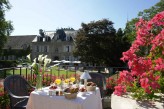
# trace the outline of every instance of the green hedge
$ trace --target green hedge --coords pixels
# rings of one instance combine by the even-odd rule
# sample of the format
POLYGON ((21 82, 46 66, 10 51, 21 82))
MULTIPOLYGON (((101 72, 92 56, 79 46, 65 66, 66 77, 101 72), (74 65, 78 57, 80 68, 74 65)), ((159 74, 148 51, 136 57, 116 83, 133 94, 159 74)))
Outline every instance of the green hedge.
POLYGON ((12 67, 16 67, 18 63, 17 61, 13 60, 0 60, 0 68, 5 68, 12 67))

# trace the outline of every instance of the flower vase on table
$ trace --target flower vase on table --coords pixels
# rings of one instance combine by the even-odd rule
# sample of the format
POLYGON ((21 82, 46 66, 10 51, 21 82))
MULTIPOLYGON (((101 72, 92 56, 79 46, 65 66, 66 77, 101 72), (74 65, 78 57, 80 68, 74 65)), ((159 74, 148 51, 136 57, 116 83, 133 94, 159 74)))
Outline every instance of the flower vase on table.
POLYGON ((42 75, 40 74, 36 76, 36 90, 42 90, 42 75))
MULTIPOLYGON (((47 66, 49 63, 50 65, 51 59, 47 58, 47 55, 43 56, 44 55, 39 55, 37 60, 36 57, 33 61, 32 65, 31 66, 33 72, 36 76, 36 90, 42 90, 42 77, 43 79, 42 75, 44 75, 45 70, 48 69, 47 66)), ((27 57, 29 60, 30 61, 31 60, 30 55, 30 53, 27 57)))

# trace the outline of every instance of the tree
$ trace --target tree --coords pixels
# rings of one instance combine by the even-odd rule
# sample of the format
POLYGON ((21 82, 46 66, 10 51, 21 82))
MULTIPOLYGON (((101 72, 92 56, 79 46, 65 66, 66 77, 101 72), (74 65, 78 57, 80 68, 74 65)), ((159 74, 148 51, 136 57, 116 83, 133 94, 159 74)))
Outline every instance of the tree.
POLYGON ((135 30, 136 32, 136 27, 135 25, 137 21, 138 23, 139 19, 139 18, 143 18, 145 20, 149 20, 155 15, 160 12, 164 11, 164 0, 160 0, 159 2, 150 8, 149 9, 145 9, 145 10, 138 13, 138 17, 131 20, 132 21, 127 22, 125 29, 125 35, 128 39, 130 43, 131 41, 131 43, 135 40, 136 36, 135 30))
POLYGON ((163 11, 164 9, 164 0, 160 0, 160 2, 159 2, 150 8, 149 9, 145 9, 145 10, 138 13, 138 16, 146 20, 149 20, 153 17, 158 13, 163 11))
MULTIPOLYGON (((84 62, 98 65, 113 66, 118 66, 122 65, 122 62, 120 60, 120 59, 122 55, 122 51, 125 51, 119 47, 125 46, 120 44, 123 41, 121 40, 117 40, 120 38, 117 38, 116 33, 116 31, 113 26, 113 22, 106 19, 102 19, 104 20, 94 21, 93 21, 87 24, 83 23, 81 24, 82 28, 78 30, 77 36, 75 40, 76 46, 74 52, 74 56, 80 56, 80 60, 84 62)), ((127 50, 126 48, 125 52, 127 50)))
POLYGON ((132 43, 135 39, 136 37, 136 30, 135 32, 136 28, 135 25, 139 20, 139 18, 135 18, 130 21, 126 23, 125 32, 125 36, 128 40, 128 41, 132 43))
POLYGON ((129 49, 130 45, 131 45, 128 40, 125 36, 125 34, 121 28, 119 28, 116 33, 116 37, 114 37, 114 43, 110 46, 112 46, 112 52, 113 50, 112 54, 113 53, 112 55, 115 55, 115 59, 113 60, 115 64, 114 66, 122 66, 125 64, 121 62, 123 61, 120 61, 120 59, 122 56, 122 52, 123 52, 129 49))
POLYGON ((10 10, 10 5, 8 0, 1 0, 0 3, 0 53, 2 53, 2 49, 7 40, 8 35, 9 36, 13 29, 13 26, 12 26, 10 21, 6 21, 5 18, 5 10, 6 12, 9 8, 10 10))

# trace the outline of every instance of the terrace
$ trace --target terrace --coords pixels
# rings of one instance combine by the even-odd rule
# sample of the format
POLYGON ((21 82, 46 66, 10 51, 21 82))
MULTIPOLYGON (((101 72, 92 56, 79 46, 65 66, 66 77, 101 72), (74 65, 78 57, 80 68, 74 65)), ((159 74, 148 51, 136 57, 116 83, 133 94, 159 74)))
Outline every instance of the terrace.
MULTIPOLYGON (((84 70, 89 70, 90 72, 94 72, 98 73, 98 68, 99 70, 100 68, 99 72, 105 76, 107 78, 114 74, 115 74, 116 68, 118 70, 127 69, 125 68, 117 68, 119 67, 114 68, 110 68, 108 69, 113 69, 113 72, 111 72, 105 73, 104 69, 106 68, 102 67, 85 67, 87 66, 77 69, 79 68, 74 67, 74 66, 69 68, 69 66, 64 65, 66 66, 60 67, 54 66, 50 68, 51 69, 45 72, 44 71, 43 81, 43 85, 46 86, 50 86, 50 83, 56 81, 54 80, 58 77, 63 78, 68 78, 74 76, 76 78, 80 76, 84 70), (75 69, 72 69, 73 68, 75 69)), ((12 67, 10 68, 6 68, 0 69, 0 84, 3 85, 3 79, 10 75, 20 75, 25 78, 28 82, 34 86, 36 85, 36 77, 31 69, 32 68, 24 67, 12 67)), ((103 108, 106 109, 110 109, 110 94, 109 94, 105 96, 103 101, 102 99, 103 108)), ((116 79, 118 76, 118 74, 116 74, 116 79)), ((3 104, 7 104, 9 103, 5 103, 3 104)))

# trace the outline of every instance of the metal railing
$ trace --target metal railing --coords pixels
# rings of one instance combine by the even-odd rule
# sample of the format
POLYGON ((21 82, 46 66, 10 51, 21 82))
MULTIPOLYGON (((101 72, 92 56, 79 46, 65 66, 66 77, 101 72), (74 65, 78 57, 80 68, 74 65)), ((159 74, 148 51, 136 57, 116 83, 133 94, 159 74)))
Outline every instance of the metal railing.
POLYGON ((25 67, 11 67, 9 68, 1 68, 0 71, 0 78, 6 78, 6 76, 10 74, 11 75, 15 75, 15 71, 18 70, 19 70, 19 75, 22 75, 22 69, 25 69, 25 75, 22 76, 25 76, 26 80, 29 73, 30 74, 32 75, 33 73, 30 67, 30 70, 29 68, 25 67), (28 69, 29 69, 30 72, 28 72, 28 69))
MULTIPOLYGON (((76 78, 77 73, 77 70, 80 70, 81 72, 85 72, 83 71, 88 70, 92 72, 94 71, 100 73, 104 74, 107 77, 111 76, 115 74, 117 74, 118 77, 119 71, 125 70, 129 70, 128 69, 127 67, 112 67, 96 66, 79 66, 81 67, 77 66, 63 65, 61 66, 59 66, 57 70, 58 74, 57 72, 57 75, 59 78, 61 69, 64 69, 66 71, 65 75, 66 73, 66 77, 68 77, 68 72, 69 70, 73 70, 75 73, 74 72, 76 78), (105 68, 108 69, 108 73, 107 74, 104 70, 105 68)), ((18 71, 17 72, 17 74, 21 75, 25 77, 23 78, 29 79, 29 74, 30 76, 31 81, 34 77, 34 75, 32 69, 33 68, 23 67, 11 67, 9 68, 1 68, 0 71, 0 78, 6 78, 6 76, 11 75, 15 75, 16 70, 20 70, 19 71, 19 74, 18 71), (23 75, 22 75, 22 71, 24 68, 25 72, 25 74, 23 70, 23 75)), ((52 75, 52 69, 50 69, 50 75, 52 75)))

